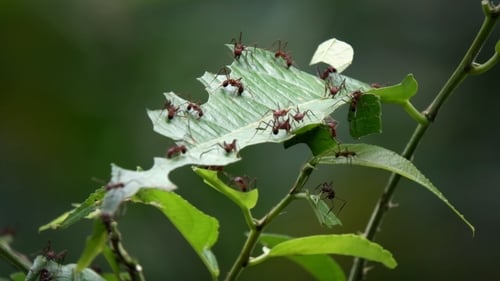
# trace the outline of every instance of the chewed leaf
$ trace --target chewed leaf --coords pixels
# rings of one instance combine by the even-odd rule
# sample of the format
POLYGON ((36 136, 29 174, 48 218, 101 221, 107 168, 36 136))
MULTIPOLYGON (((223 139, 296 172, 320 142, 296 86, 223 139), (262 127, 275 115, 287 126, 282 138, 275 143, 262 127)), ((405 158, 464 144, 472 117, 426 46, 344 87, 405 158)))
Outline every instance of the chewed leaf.
MULTIPOLYGON (((324 254, 320 254, 316 255, 294 256, 287 256, 287 258, 301 266, 313 276, 317 281, 327 281, 332 280, 341 281, 345 281, 345 275, 342 269, 338 263, 328 255, 324 254)), ((271 248, 283 242, 294 238, 292 237, 276 234, 264 233, 259 238, 259 243, 266 247, 271 248)))
POLYGON ((380 101, 378 96, 371 94, 362 94, 357 101, 355 106, 351 105, 348 112, 349 129, 350 133, 353 138, 359 138, 368 135, 376 133, 381 133, 381 108, 380 101))
POLYGON ((311 65, 316 64, 322 62, 334 67, 337 71, 339 73, 343 71, 352 63, 354 52, 352 46, 345 42, 332 38, 320 44, 317 49, 312 58, 310 63, 311 65))
POLYGON ((43 256, 37 256, 34 261, 32 266, 28 272, 26 276, 26 281, 53 280, 76 281, 84 280, 87 281, 105 281, 105 279, 103 278, 92 269, 86 268, 80 271, 76 271, 76 264, 72 264, 62 265, 52 260, 48 260, 43 256))
POLYGON ((342 225, 342 223, 338 217, 335 214, 332 207, 328 206, 328 204, 322 200, 320 196, 312 194, 308 194, 308 201, 310 202, 314 212, 317 218, 321 225, 325 226, 330 228, 336 225, 342 225))
POLYGON ((193 248, 206 266, 213 277, 217 277, 219 273, 218 265, 214 255, 210 250, 218 239, 218 231, 219 225, 218 221, 214 218, 205 214, 193 206, 187 201, 175 193, 157 189, 143 189, 136 194, 134 201, 154 206, 157 208, 167 217, 193 248))
POLYGON ((390 268, 395 268, 397 264, 391 253, 378 244, 370 241, 361 236, 350 234, 342 235, 317 235, 292 239, 282 242, 271 248, 266 257, 295 256, 325 254, 335 254, 346 255, 363 258, 369 260, 379 262, 390 268))
POLYGON ((218 177, 216 171, 205 169, 198 168, 194 167, 193 170, 204 179, 204 182, 229 198, 238 205, 241 209, 252 209, 256 205, 258 197, 258 190, 256 189, 251 190, 244 192, 236 190, 228 186, 222 181, 218 177))
POLYGON ((373 94, 379 96, 382 102, 401 104, 405 103, 413 96, 417 93, 418 89, 418 84, 412 74, 408 74, 400 83, 391 86, 379 88, 371 88, 368 92, 373 94))
POLYGON ((343 144, 316 157, 319 164, 349 164, 382 169, 398 174, 419 184, 431 192, 449 207, 474 233, 475 228, 446 198, 432 183, 432 182, 417 169, 412 162, 394 152, 379 146, 364 144, 343 144))

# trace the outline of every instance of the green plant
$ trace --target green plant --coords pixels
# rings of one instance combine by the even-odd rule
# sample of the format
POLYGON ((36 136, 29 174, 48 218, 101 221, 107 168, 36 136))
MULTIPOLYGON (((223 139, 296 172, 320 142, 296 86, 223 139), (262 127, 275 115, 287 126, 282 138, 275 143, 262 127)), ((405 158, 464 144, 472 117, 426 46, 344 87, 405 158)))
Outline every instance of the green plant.
MULTIPOLYGON (((175 186, 165 175, 180 166, 193 165, 195 173, 201 176, 206 183, 233 201, 241 210, 249 229, 248 238, 226 279, 235 280, 243 268, 258 264, 272 257, 286 256, 308 269, 319 280, 325 280, 330 276, 337 276, 339 280, 345 279, 342 270, 327 254, 342 254, 357 257, 350 279, 359 281, 366 259, 380 262, 391 268, 397 265, 391 254, 372 241, 384 214, 390 208, 390 200, 400 177, 404 176, 422 185, 444 202, 473 229, 471 225, 421 173, 409 161, 426 129, 434 119, 441 105, 467 75, 484 73, 499 61, 499 43, 492 58, 482 65, 473 61, 498 16, 499 8, 483 1, 486 20, 477 37, 461 63, 429 108, 421 113, 411 105, 410 98, 417 92, 417 83, 410 74, 398 85, 381 88, 374 88, 363 82, 334 73, 329 76, 333 86, 345 85, 334 98, 325 97, 325 81, 292 67, 288 69, 285 64, 290 57, 276 58, 274 54, 260 49, 247 47, 243 55, 230 66, 231 71, 228 77, 207 73, 199 79, 206 87, 211 99, 202 107, 205 111, 203 117, 196 116, 197 112, 187 111, 182 115, 178 107, 186 106, 188 102, 170 92, 165 96, 171 103, 171 109, 150 111, 149 115, 157 132, 182 143, 188 150, 172 150, 169 159, 158 158, 150 170, 131 171, 114 166, 110 184, 97 190, 79 206, 42 228, 64 228, 85 217, 95 219, 94 230, 76 267, 84 272, 94 258, 103 252, 116 276, 106 278, 119 278, 124 268, 133 280, 144 280, 139 263, 132 258, 123 247, 115 218, 122 203, 130 201, 155 206, 172 222, 190 244, 206 265, 214 280, 220 275, 215 257, 211 250, 218 237, 218 221, 198 210, 174 192, 175 186), (339 223, 327 200, 322 200, 325 195, 316 190, 309 191, 304 187, 316 166, 333 164, 369 166, 389 170, 393 173, 367 227, 365 237, 353 234, 335 235, 317 235, 295 238, 262 232, 293 200, 308 200, 322 225, 332 227, 339 223), (287 194, 263 217, 255 218, 251 209, 257 204, 259 188, 244 192, 235 190, 218 177, 222 173, 201 167, 224 166, 240 160, 238 153, 232 149, 226 152, 224 146, 236 139, 237 151, 251 145, 269 142, 284 143, 286 147, 304 141, 310 148, 313 155, 300 172, 295 183, 287 194), (342 106, 349 106, 351 136, 359 137, 380 131, 380 102, 400 104, 419 125, 401 156, 383 148, 366 144, 339 144, 337 137, 332 137, 336 125, 323 120, 342 106), (291 121, 293 116, 285 114, 285 118, 274 118, 271 110, 278 108, 301 112, 311 112, 300 123, 291 121), (270 250, 255 257, 254 247, 258 242, 270 250), (352 93, 358 90, 363 93, 354 107, 352 93), (241 93, 236 82, 241 76, 245 88, 241 93), (224 81, 237 87, 223 87, 224 81), (274 126, 279 131, 276 135, 271 132, 274 126), (328 265, 317 268, 322 262, 328 265), (165 118, 171 113, 172 119, 165 118)), ((55 266, 39 258, 31 267, 26 280, 36 280, 41 269, 55 266)), ((14 262, 19 260, 15 252, 5 251, 14 262)), ((50 272, 66 272, 66 265, 60 269, 56 267, 50 272)), ((27 271, 27 264, 19 263, 20 267, 27 271)), ((95 276, 87 280, 101 280, 95 276)), ((334 46, 326 50, 339 50, 334 46)), ((230 45, 231 50, 238 45, 230 45)), ((336 61, 329 63, 337 66, 336 61)))

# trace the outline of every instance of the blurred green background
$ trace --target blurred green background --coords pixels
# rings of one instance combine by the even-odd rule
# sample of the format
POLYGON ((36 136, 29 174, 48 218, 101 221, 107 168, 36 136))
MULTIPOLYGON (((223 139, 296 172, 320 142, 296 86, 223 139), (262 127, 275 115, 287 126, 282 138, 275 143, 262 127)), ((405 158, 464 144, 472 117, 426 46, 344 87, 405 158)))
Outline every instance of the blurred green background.
MULTIPOLYGON (((354 62, 345 74, 367 82, 397 83, 408 73, 413 73, 420 84, 419 94, 414 98, 415 105, 423 110, 455 67, 482 22, 481 1, 394 1, 192 1, 126 0, 26 1, 0 1, 0 227, 15 227, 18 231, 13 247, 33 256, 50 240, 56 250, 68 249, 67 262, 76 262, 91 228, 91 222, 81 222, 66 230, 38 233, 37 228, 70 208, 72 203, 81 201, 99 185, 91 177, 108 180, 111 162, 130 169, 140 166, 150 168, 154 156, 162 156, 171 142, 153 132, 145 110, 160 108, 164 101, 163 92, 174 91, 190 99, 203 102, 208 96, 196 79, 206 70, 214 72, 232 61, 231 54, 223 45, 242 32, 245 44, 268 48, 278 39, 286 41, 297 66, 313 74, 316 69, 307 65, 317 45, 332 36, 348 42, 355 48, 354 62)), ((386 217, 377 241, 393 253, 400 265, 393 271, 376 264, 368 280, 500 280, 496 264, 500 259, 500 247, 495 246, 499 230, 500 176, 498 115, 500 66, 493 71, 467 80, 445 105, 418 150, 415 163, 477 228, 476 236, 440 201, 423 188, 403 180, 394 200, 401 205, 386 217)), ((194 253, 169 222, 151 208, 129 205, 120 223, 125 245, 143 263, 147 280, 208 280, 209 275, 194 253)), ((330 230, 319 227, 305 201, 294 204, 268 230, 297 236, 318 233, 361 232, 389 174, 384 172, 354 167, 320 167, 311 180, 311 187, 327 180, 334 180, 338 195, 348 201, 340 216, 345 225, 330 230)), ((257 177, 261 197, 256 213, 260 217, 286 193, 302 164, 311 153, 301 144, 285 151, 281 145, 263 145, 242 150, 243 160, 229 168, 232 172, 257 177)), ((220 220, 220 239, 214 249, 224 276, 244 241, 245 226, 239 211, 233 204, 206 186, 186 167, 173 173, 172 177, 179 187, 178 192, 202 210, 220 220)), ((403 109, 385 104, 383 116, 384 133, 361 140, 401 151, 415 126, 403 109)), ((282 280, 310 280, 309 276, 289 261, 277 259, 242 272, 241 280, 271 280, 270 274, 282 280)), ((346 114, 340 113, 340 137, 348 143, 346 114)), ((13 269, 1 260, 0 276, 5 276, 13 269)), ((493 46, 490 41, 479 60, 488 58, 493 46)), ((351 259, 339 257, 339 261, 348 269, 351 259)), ((497 40, 500 33, 497 27, 493 37, 497 40)))

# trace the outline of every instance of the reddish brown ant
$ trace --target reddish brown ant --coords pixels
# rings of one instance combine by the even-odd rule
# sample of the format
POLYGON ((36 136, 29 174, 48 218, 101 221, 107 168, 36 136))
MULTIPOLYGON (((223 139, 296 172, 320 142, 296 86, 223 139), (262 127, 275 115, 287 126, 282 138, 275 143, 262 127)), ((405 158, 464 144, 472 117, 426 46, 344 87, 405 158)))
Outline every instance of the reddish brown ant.
POLYGON ((246 46, 242 44, 242 32, 240 32, 238 42, 234 37, 230 42, 234 44, 233 51, 234 57, 237 61, 239 59, 243 52, 244 51, 246 51, 246 46))
POLYGON ((226 153, 237 152, 237 150, 236 139, 232 139, 234 140, 230 143, 226 143, 224 140, 222 144, 218 143, 219 146, 224 149, 226 153))
POLYGON ((233 177, 227 173, 225 173, 228 178, 229 178, 231 183, 238 188, 241 192, 246 192, 250 190, 255 187, 256 179, 250 179, 250 177, 246 176, 239 176, 233 177))
POLYGON ((263 114, 265 115, 270 111, 272 111, 273 115, 273 119, 276 120, 277 120, 281 117, 285 117, 291 109, 292 108, 286 109, 280 109, 278 104, 278 109, 270 109, 263 114))
POLYGON ((272 133, 276 136, 279 132, 279 130, 284 130, 288 133, 290 133, 291 129, 290 118, 285 119, 287 120, 280 120, 274 119, 267 122, 263 121, 259 123, 263 123, 267 126, 263 127, 265 128, 257 127, 256 130, 265 130, 269 127, 273 128, 272 129, 272 133))
POLYGON ((166 154, 167 158, 171 158, 180 154, 181 152, 182 154, 186 153, 187 149, 186 146, 182 145, 176 145, 174 146, 173 146, 168 149, 166 154))
POLYGON ((382 88, 383 86, 381 84, 377 83, 372 83, 369 85, 373 88, 382 88))
POLYGON ((164 102, 163 110, 167 110, 167 121, 168 121, 172 120, 179 110, 179 107, 174 106, 172 102, 170 100, 166 100, 165 104, 164 102))
POLYGON ((342 82, 338 87, 333 85, 332 84, 332 80, 330 79, 329 78, 325 84, 325 93, 333 98, 338 93, 343 89, 345 89, 345 78, 342 82))
POLYGON ((334 139, 338 142, 339 142, 337 138, 337 132, 336 130, 338 123, 335 119, 331 118, 325 118, 324 121, 326 126, 327 126, 331 136, 334 139))
POLYGON ((54 275, 53 277, 52 274, 46 269, 44 268, 40 270, 39 275, 39 281, 48 281, 53 280, 54 275))
POLYGON ((109 183, 105 186, 105 190, 108 191, 113 189, 117 189, 122 188, 126 185, 125 184, 121 182, 117 182, 119 183, 109 183))
POLYGON ((197 104, 192 102, 188 102, 187 108, 186 106, 187 111, 191 111, 192 110, 196 112, 197 112, 197 119, 200 119, 204 114, 203 110, 202 110, 200 105, 197 104))
POLYGON ((359 90, 354 91, 356 92, 351 93, 350 110, 351 112, 355 112, 357 108, 358 103, 363 93, 359 90))
POLYGON ((224 170, 224 166, 212 165, 208 165, 206 166, 202 166, 204 169, 220 172, 224 170))
POLYGON ((221 86, 225 88, 230 85, 231 86, 237 88, 237 95, 240 96, 241 96, 244 90, 244 86, 242 82, 241 81, 242 77, 235 79, 231 78, 226 68, 222 68, 217 74, 215 77, 215 78, 222 73, 226 76, 226 80, 223 81, 221 85, 221 86))
POLYGON ((281 45, 281 40, 278 40, 278 51, 275 52, 275 58, 276 58, 280 57, 284 59, 286 63, 286 67, 288 70, 293 63, 293 61, 291 55, 287 52, 284 51, 287 45, 287 42, 283 43, 283 49, 281 45))
POLYGON ((336 152, 335 153, 335 158, 341 157, 345 157, 350 165, 351 161, 351 158, 357 156, 357 153, 353 151, 349 151, 346 147, 344 151, 341 151, 340 146, 338 146, 339 150, 336 152))
POLYGON ((297 104, 296 112, 295 114, 291 116, 296 122, 301 122, 308 114, 309 113, 315 116, 315 114, 309 109, 305 111, 301 112, 300 113, 299 109, 297 104))
POLYGON ((58 263, 62 263, 67 252, 67 250, 64 250, 58 253, 51 249, 51 241, 48 241, 47 245, 42 249, 42 253, 44 257, 48 260, 54 261, 58 263))
POLYGON ((321 74, 319 68, 317 68, 318 76, 321 78, 319 79, 326 80, 328 78, 331 73, 336 73, 337 71, 334 67, 330 66, 324 70, 321 74))
POLYGON ((320 196, 324 195, 323 199, 327 199, 331 201, 331 207, 328 212, 327 214, 334 208, 333 201, 335 198, 340 201, 342 202, 342 204, 339 210, 339 214, 341 212, 346 203, 344 199, 337 197, 335 191, 333 187, 333 183, 331 182, 325 182, 323 183, 318 185, 315 189, 319 188, 320 192, 320 196))

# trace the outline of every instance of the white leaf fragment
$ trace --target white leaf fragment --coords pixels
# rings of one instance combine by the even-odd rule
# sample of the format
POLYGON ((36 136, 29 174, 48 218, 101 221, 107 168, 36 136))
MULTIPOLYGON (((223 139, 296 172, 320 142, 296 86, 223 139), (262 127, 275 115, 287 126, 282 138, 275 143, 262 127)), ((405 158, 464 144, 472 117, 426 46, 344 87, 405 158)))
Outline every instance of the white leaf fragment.
POLYGON ((339 73, 346 69, 352 62, 354 53, 352 46, 345 42, 333 38, 324 42, 319 45, 311 60, 310 65, 316 64, 322 62, 327 64, 335 68, 339 73))

